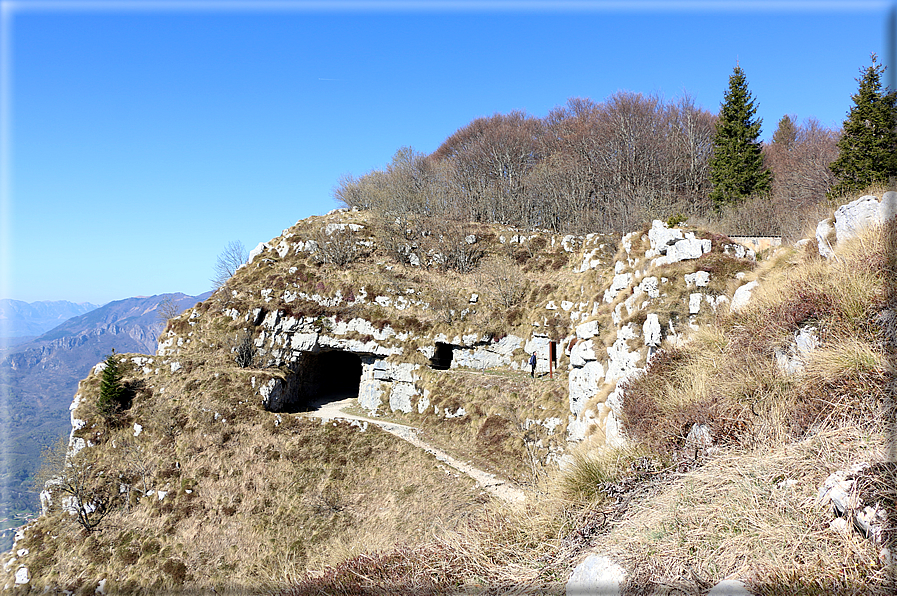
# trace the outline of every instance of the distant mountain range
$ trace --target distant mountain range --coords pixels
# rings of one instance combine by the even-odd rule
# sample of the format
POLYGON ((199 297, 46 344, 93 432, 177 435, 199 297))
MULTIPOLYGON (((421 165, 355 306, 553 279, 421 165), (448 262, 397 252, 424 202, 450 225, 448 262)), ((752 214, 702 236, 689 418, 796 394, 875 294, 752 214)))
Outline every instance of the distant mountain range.
POLYGON ((88 303, 75 303, 67 301, 41 301, 29 303, 23 301, 7 299, 0 299, 0 342, 5 339, 8 345, 20 343, 26 338, 34 338, 54 328, 69 319, 97 309, 99 305, 88 303))
POLYGON ((0 387, 3 397, 0 401, 0 438, 5 444, 7 458, 0 458, 0 464, 8 467, 0 471, 0 512, 31 510, 38 508, 37 495, 29 490, 28 483, 38 465, 41 450, 70 429, 69 407, 80 380, 86 377, 91 368, 114 350, 119 353, 136 352, 150 355, 155 353, 158 336, 166 323, 161 313, 178 313, 207 298, 211 293, 196 296, 174 293, 142 298, 131 298, 111 302, 103 306, 57 302, 25 303, 3 300, 4 316, 16 321, 17 329, 38 329, 40 312, 44 322, 63 315, 66 308, 82 309, 81 313, 64 321, 33 339, 8 347, 0 356, 0 387))

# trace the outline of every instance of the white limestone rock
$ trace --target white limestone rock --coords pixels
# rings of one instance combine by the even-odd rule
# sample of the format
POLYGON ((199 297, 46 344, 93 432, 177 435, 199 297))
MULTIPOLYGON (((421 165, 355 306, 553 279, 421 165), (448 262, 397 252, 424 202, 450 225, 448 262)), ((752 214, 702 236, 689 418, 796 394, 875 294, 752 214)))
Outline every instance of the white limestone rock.
POLYGON ((367 411, 372 415, 376 415, 376 413, 381 404, 381 397, 389 385, 373 379, 366 379, 362 378, 359 387, 358 400, 359 406, 367 411))
POLYGON ((256 257, 263 253, 269 246, 266 242, 260 242, 254 249, 250 251, 249 255, 245 264, 240 266, 240 268, 244 267, 252 263, 256 257))
POLYGON ((598 334, 599 328, 599 323, 596 319, 576 326, 576 337, 579 339, 589 339, 598 334))
POLYGON ((721 305, 729 301, 728 297, 721 295, 714 296, 709 294, 705 296, 705 301, 711 308, 715 313, 721 305))
POLYGON ((796 374, 803 371, 808 357, 812 351, 819 347, 820 343, 817 333, 816 327, 811 325, 806 325, 798 329, 789 345, 783 349, 777 349, 774 355, 778 369, 785 374, 796 374))
POLYGON ((897 217, 897 192, 893 191, 889 191, 883 194, 879 208, 879 220, 883 223, 888 221, 893 218, 897 217))
POLYGON ((613 301, 619 293, 619 292, 628 287, 632 280, 632 273, 620 273, 615 275, 609 288, 604 291, 604 302, 609 303, 613 301))
POLYGON ((271 378, 266 383, 261 385, 258 392, 261 396, 263 405, 267 411, 278 411, 282 409, 285 404, 285 397, 284 384, 282 380, 277 378, 271 378))
POLYGON ((317 346, 319 337, 317 333, 297 333, 291 335, 290 342, 290 347, 293 351, 302 352, 307 352, 314 351, 317 346))
POLYGON ((486 348, 478 348, 474 349, 454 349, 451 365, 452 369, 461 367, 482 370, 497 368, 506 365, 510 365, 511 360, 510 356, 497 353, 486 348))
POLYGON ((651 228, 648 233, 651 249, 662 255, 667 253, 668 247, 677 241, 683 239, 683 235, 682 231, 676 228, 670 229, 665 222, 658 220, 653 220, 651 228))
POLYGON ((463 407, 459 407, 457 411, 453 413, 447 408, 444 409, 445 418, 448 419, 458 418, 462 417, 466 415, 466 411, 463 407))
POLYGON ((627 576, 626 570, 608 557, 595 554, 591 554, 575 568, 567 582, 565 588, 567 596, 584 596, 588 595, 615 596, 621 595, 627 576))
POLYGON ((834 254, 833 245, 837 242, 843 242, 855 236, 864 229, 870 226, 884 223, 897 216, 897 193, 890 191, 883 194, 881 202, 874 195, 866 195, 839 207, 834 213, 834 222, 830 219, 819 222, 815 234, 820 253, 824 258, 829 258, 834 254))
POLYGON ((569 374, 568 387, 569 405, 571 413, 575 416, 579 416, 588 400, 597 393, 604 375, 604 369, 601 363, 596 360, 592 360, 584 363, 581 367, 573 368, 569 374))
POLYGON ((399 411, 405 413, 409 413, 413 410, 411 399, 417 397, 418 393, 413 384, 404 382, 398 382, 393 385, 389 400, 390 409, 394 412, 399 411))
POLYGON ((593 361, 597 359, 594 349, 592 340, 584 340, 576 343, 570 351, 570 363, 572 367, 581 367, 585 365, 587 361, 593 361))
POLYGON ((72 457, 78 453, 82 450, 87 447, 87 442, 81 437, 70 437, 69 441, 68 452, 68 456, 72 457))
POLYGON ((419 414, 423 414, 429 407, 430 403, 429 396, 429 391, 425 389, 424 394, 419 397, 417 404, 417 410, 419 414))
POLYGON ((548 337, 544 335, 535 334, 525 343, 524 350, 529 356, 535 351, 539 359, 543 358, 547 359, 548 355, 548 346, 550 341, 548 337))
POLYGON ((649 298, 655 299, 659 297, 658 277, 650 276, 644 278, 638 285, 636 293, 641 292, 647 294, 649 298))
POLYGON ((738 311, 748 304, 752 291, 760 284, 756 281, 752 281, 739 287, 733 295, 730 307, 732 311, 738 311))
POLYGON ((854 236, 865 228, 875 224, 881 223, 880 214, 880 203, 874 195, 865 195, 851 202, 841 206, 835 211, 835 230, 837 241, 842 242, 854 236))
POLYGON ((572 415, 569 416, 566 432, 566 440, 572 442, 580 442, 585 440, 590 434, 592 427, 596 426, 599 422, 595 417, 593 410, 587 410, 578 416, 572 415))
POLYGON ((738 243, 733 244, 727 244, 723 246, 723 253, 727 255, 731 254, 740 259, 746 258, 750 260, 756 260, 756 254, 753 249, 748 248, 738 243))
POLYGON ((697 271, 691 274, 687 274, 683 277, 686 283, 686 287, 690 287, 693 285, 697 287, 706 287, 709 282, 710 276, 709 272, 703 271, 697 271))
POLYGON ((413 372, 417 365, 410 363, 396 363, 378 359, 371 365, 363 365, 363 369, 369 366, 372 378, 379 381, 392 382, 412 383, 416 380, 413 372))
POLYGON ((643 325, 643 332, 644 344, 647 346, 652 346, 656 347, 660 345, 661 339, 661 328, 658 315, 654 313, 648 314, 645 322, 643 325))
POLYGON ((17 569, 14 577, 15 585, 22 585, 30 583, 30 576, 28 568, 26 566, 22 566, 17 569))
POLYGON ((711 241, 708 239, 687 238, 678 241, 667 249, 667 258, 672 262, 696 259, 711 251, 711 241))
POLYGON ((689 314, 699 314, 700 310, 701 303, 703 299, 703 293, 692 293, 689 297, 689 314))
POLYGON ((622 420, 618 411, 611 409, 608 413, 605 419, 605 445, 612 448, 621 447, 627 445, 627 440, 623 431, 623 425, 622 420))
POLYGON ((636 365, 641 357, 638 351, 630 351, 627 341, 631 339, 635 339, 636 335, 630 323, 618 330, 617 335, 617 339, 611 347, 606 348, 608 355, 608 360, 607 371, 605 375, 606 381, 610 382, 618 380, 626 376, 637 369, 636 365))

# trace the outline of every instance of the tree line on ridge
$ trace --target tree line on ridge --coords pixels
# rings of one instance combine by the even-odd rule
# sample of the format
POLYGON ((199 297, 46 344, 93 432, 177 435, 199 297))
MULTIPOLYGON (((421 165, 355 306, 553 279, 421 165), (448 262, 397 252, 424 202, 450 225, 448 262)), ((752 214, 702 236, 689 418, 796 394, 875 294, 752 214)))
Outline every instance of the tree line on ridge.
POLYGON ((842 130, 829 129, 812 117, 799 123, 793 115, 783 115, 769 143, 758 141, 761 123, 742 68, 735 66, 719 115, 698 107, 688 95, 669 101, 655 95, 621 91, 599 103, 583 98, 570 99, 541 119, 520 111, 477 118, 452 134, 429 156, 406 146, 398 150, 385 168, 358 176, 344 175, 332 192, 335 199, 347 206, 373 210, 394 217, 438 217, 452 220, 497 223, 518 227, 568 233, 621 233, 652 219, 719 218, 735 213, 743 234, 782 235, 790 220, 782 215, 806 213, 831 198, 878 182, 885 183, 897 173, 894 92, 881 88, 880 77, 884 70, 873 53, 871 66, 861 69, 860 89, 842 130))

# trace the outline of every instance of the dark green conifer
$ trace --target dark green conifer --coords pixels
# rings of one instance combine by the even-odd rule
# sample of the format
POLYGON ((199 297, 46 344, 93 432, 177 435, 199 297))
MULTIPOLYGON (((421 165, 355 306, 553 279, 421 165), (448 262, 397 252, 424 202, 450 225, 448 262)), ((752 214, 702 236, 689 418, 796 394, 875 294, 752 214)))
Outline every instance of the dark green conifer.
POLYGON ((714 142, 713 154, 710 160, 712 190, 710 197, 715 210, 720 211, 724 206, 736 204, 749 196, 766 193, 769 189, 772 175, 764 168, 760 142, 758 140, 762 119, 754 119, 757 109, 748 88, 744 72, 737 65, 729 81, 729 87, 720 111, 714 142))
POLYGON ((777 128, 772 137, 772 144, 786 151, 790 149, 797 137, 797 130, 793 120, 789 115, 785 114, 781 119, 778 124, 777 128))
POLYGON ((829 197, 839 197, 854 191, 859 191, 874 183, 887 183, 891 177, 897 176, 897 113, 895 109, 895 92, 881 86, 881 76, 885 70, 885 66, 877 63, 877 56, 873 53, 871 66, 861 70, 863 76, 858 79, 860 89, 852 97, 854 104, 844 122, 842 135, 838 142, 839 157, 828 166, 839 182, 829 192, 829 197))
POLYGON ((122 380, 122 374, 119 361, 115 356, 115 352, 113 348, 112 354, 107 357, 105 361, 105 367, 102 372, 100 387, 100 394, 97 402, 97 406, 101 413, 107 418, 114 418, 121 408, 124 396, 125 390, 122 380))

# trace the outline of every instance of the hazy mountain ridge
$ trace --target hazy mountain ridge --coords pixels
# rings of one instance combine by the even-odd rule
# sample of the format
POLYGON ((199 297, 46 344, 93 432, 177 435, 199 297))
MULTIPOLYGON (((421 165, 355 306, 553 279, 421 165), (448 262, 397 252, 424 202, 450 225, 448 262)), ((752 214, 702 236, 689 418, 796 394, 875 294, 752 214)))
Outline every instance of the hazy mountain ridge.
POLYGON ((85 314, 101 306, 89 302, 77 303, 62 300, 56 301, 39 301, 30 303, 18 300, 8 299, 1 299, 0 304, 0 337, 15 338, 38 336, 61 324, 70 318, 85 314))
POLYGON ((4 426, 9 469, 1 471, 4 479, 0 501, 7 509, 37 511, 37 494, 30 493, 26 483, 38 464, 40 450, 69 429, 69 405, 79 382, 97 362, 102 361, 113 349, 117 352, 153 353, 157 338, 165 322, 159 318, 159 306, 171 303, 179 313, 209 295, 189 296, 179 292, 143 298, 129 298, 112 302, 69 319, 35 339, 10 347, 0 359, 0 378, 6 398, 0 421, 4 426))

